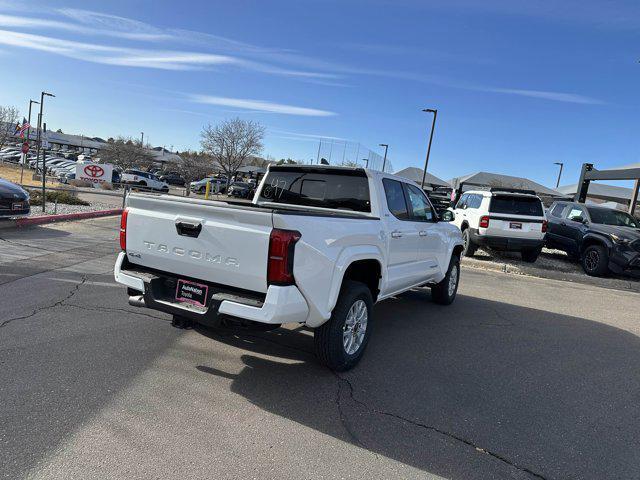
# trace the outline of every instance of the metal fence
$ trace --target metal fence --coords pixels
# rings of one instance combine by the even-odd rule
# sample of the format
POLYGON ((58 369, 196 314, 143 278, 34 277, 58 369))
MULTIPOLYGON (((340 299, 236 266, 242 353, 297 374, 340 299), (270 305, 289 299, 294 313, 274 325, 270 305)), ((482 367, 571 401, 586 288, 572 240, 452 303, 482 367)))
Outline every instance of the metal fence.
POLYGON ((320 139, 316 147, 315 158, 311 158, 307 163, 319 164, 324 160, 330 165, 357 166, 369 168, 375 170, 382 171, 384 166, 384 171, 389 172, 393 172, 393 165, 388 157, 385 163, 383 156, 358 142, 353 142, 345 140, 327 139, 320 139))

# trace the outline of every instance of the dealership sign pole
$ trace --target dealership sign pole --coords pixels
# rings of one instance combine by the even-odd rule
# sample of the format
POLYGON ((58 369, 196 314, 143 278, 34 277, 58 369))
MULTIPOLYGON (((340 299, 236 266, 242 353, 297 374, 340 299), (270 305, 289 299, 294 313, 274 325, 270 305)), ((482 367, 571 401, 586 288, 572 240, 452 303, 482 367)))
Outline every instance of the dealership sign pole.
POLYGON ((46 121, 43 124, 43 131, 41 136, 42 154, 42 212, 45 213, 46 195, 46 171, 45 166, 46 150, 48 147, 47 134, 46 121))

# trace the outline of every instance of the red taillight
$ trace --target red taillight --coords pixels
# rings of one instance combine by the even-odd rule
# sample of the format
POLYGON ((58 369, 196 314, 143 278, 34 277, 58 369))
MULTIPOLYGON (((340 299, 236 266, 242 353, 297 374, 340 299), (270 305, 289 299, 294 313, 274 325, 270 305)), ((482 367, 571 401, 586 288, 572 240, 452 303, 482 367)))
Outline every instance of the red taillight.
POLYGON ((542 223, 541 231, 542 233, 546 233, 548 225, 547 219, 546 221, 545 219, 542 223))
POLYGON ((480 219, 479 223, 479 227, 482 228, 488 228, 489 226, 489 221, 490 217, 488 216, 482 216, 480 219))
POLYGON ((295 243, 301 238, 301 234, 297 231, 276 229, 272 229, 270 236, 268 259, 267 278, 268 284, 281 285, 291 285, 294 283, 293 270, 293 266, 295 243))
POLYGON ((121 217, 120 228, 120 237, 119 235, 120 246, 123 251, 126 251, 126 233, 127 223, 128 211, 126 208, 122 213, 121 217))

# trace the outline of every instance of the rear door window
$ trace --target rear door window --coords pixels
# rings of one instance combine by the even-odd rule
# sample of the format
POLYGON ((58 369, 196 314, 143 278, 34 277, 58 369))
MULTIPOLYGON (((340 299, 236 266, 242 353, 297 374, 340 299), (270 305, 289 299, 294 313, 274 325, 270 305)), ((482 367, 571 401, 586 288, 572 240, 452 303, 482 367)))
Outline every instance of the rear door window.
POLYGON ((359 170, 351 170, 312 168, 279 167, 270 170, 260 193, 259 202, 274 202, 287 204, 364 212, 371 212, 368 178, 364 172, 359 170))
POLYGON ((553 207, 551 211, 551 215, 558 218, 562 218, 562 214, 566 206, 566 204, 558 204, 553 207))
POLYGON ((489 212, 493 213, 519 215, 536 216, 543 216, 543 209, 541 201, 535 197, 500 195, 493 195, 489 207, 489 212))
POLYGON ((383 181, 383 185, 388 208, 391 213, 397 218, 401 220, 409 220, 409 214, 405 197, 402 185, 399 181, 384 178, 383 181))
POLYGON ((469 195, 469 194, 464 193, 460 198, 456 206, 457 209, 461 209, 465 208, 469 195))
POLYGON ((413 220, 420 221, 433 221, 433 212, 430 204, 425 195, 421 192, 419 188, 409 184, 405 184, 410 211, 413 220))

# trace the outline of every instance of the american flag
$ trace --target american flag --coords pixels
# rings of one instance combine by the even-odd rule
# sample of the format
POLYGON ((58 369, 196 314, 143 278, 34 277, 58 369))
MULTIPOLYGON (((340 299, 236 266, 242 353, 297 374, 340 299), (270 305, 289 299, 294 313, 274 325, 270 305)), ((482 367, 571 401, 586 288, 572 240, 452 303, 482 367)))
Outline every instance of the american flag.
POLYGON ((27 121, 23 116, 23 121, 22 125, 19 123, 16 124, 15 134, 19 134, 20 138, 24 138, 24 132, 32 126, 27 121))

